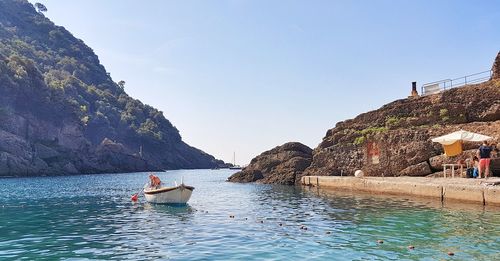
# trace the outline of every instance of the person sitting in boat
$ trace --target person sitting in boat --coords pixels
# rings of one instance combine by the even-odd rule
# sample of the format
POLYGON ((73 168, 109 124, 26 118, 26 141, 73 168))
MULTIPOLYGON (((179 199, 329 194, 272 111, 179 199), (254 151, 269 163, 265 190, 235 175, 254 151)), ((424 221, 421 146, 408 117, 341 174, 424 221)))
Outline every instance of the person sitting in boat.
POLYGON ((149 175, 150 181, 150 187, 153 188, 160 188, 161 186, 161 180, 155 175, 151 174, 149 175))

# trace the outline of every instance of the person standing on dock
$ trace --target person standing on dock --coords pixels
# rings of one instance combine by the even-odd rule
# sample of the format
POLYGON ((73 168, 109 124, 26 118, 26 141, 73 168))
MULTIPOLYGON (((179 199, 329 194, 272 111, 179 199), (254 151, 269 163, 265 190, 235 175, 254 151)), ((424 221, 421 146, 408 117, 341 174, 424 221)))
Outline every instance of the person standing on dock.
POLYGON ((484 141, 482 145, 478 148, 477 155, 479 159, 479 169, 478 167, 479 172, 479 176, 477 177, 481 178, 481 174, 484 170, 484 177, 487 179, 490 171, 491 152, 493 150, 491 146, 489 146, 487 141, 484 141))

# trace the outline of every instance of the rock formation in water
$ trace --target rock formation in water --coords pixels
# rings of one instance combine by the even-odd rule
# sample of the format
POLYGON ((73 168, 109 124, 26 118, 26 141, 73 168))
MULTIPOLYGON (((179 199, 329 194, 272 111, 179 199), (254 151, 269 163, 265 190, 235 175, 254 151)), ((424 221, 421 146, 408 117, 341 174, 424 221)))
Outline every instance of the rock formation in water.
MULTIPOLYGON (((477 148, 478 144, 464 143, 466 152, 456 157, 444 157, 442 145, 432 142, 431 138, 449 133, 461 129, 492 136, 495 141, 500 141, 500 52, 496 58, 493 68, 493 78, 486 82, 448 90, 437 94, 420 97, 412 97, 392 102, 376 110, 361 114, 355 118, 337 123, 335 127, 327 131, 326 135, 318 147, 313 150, 312 164, 303 171, 303 165, 299 166, 300 175, 353 175, 356 169, 362 169, 366 176, 417 176, 438 175, 442 168, 442 163, 455 163, 459 160, 472 157, 477 148)), ((288 183, 290 178, 283 179, 284 174, 294 171, 288 168, 285 173, 277 169, 267 174, 266 181, 276 183, 288 183)), ((251 168, 235 174, 237 181, 253 181, 252 178, 242 178, 247 173, 254 173, 259 174, 262 170, 261 165, 251 163, 251 168)), ((492 167, 496 173, 500 171, 500 159, 493 159, 492 167)), ((230 181, 236 180, 231 176, 230 181)), ((260 156, 251 161, 256 161, 260 156)))
POLYGON ((183 142, 178 130, 164 117, 162 112, 127 95, 122 84, 115 83, 91 49, 65 29, 54 24, 25 0, 0 0, 0 176, 44 175, 82 173, 123 172, 187 168, 208 168, 224 166, 223 162, 183 142))
POLYGON ((265 183, 288 184, 293 184, 302 177, 302 172, 311 164, 312 158, 312 149, 298 142, 290 142, 272 149, 261 154, 252 160, 250 164, 241 171, 231 176, 227 181, 236 182, 254 182, 265 183))

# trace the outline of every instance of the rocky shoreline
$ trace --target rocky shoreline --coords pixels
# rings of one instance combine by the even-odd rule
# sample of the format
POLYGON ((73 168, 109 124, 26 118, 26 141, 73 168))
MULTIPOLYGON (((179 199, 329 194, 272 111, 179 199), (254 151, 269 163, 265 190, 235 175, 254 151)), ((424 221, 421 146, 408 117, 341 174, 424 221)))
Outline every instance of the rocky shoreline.
POLYGON ((303 171, 312 163, 312 149, 298 142, 290 142, 267 151, 254 158, 249 165, 241 171, 231 176, 227 181, 236 182, 253 182, 283 184, 292 185, 300 181, 303 171))
MULTIPOLYGON (((283 148, 278 147, 254 158, 248 167, 228 179, 233 182, 253 182, 291 184, 290 173, 294 173, 296 178, 294 184, 300 184, 300 176, 352 176, 357 169, 363 170, 366 176, 416 176, 420 177, 427 176, 437 177, 442 176, 442 163, 454 163, 472 156, 479 145, 475 143, 464 143, 465 152, 455 157, 444 157, 442 145, 432 142, 431 138, 462 129, 492 136, 494 141, 500 141, 500 51, 493 65, 491 79, 486 82, 452 89, 428 96, 412 96, 384 105, 380 109, 361 114, 355 118, 341 122, 327 132, 321 143, 312 151, 311 155, 301 155, 302 158, 312 158, 310 165, 304 168, 304 164, 300 164, 296 169, 281 166, 288 166, 289 158, 281 156, 283 148)), ((492 159, 492 169, 495 175, 500 175, 500 158, 492 159)))
POLYGON ((190 146, 183 141, 178 129, 158 110, 131 97, 126 93, 124 81, 115 82, 100 62, 98 57, 89 46, 61 26, 57 26, 26 0, 0 1, 0 176, 35 176, 92 173, 106 173, 225 167, 229 165, 198 149, 190 146))

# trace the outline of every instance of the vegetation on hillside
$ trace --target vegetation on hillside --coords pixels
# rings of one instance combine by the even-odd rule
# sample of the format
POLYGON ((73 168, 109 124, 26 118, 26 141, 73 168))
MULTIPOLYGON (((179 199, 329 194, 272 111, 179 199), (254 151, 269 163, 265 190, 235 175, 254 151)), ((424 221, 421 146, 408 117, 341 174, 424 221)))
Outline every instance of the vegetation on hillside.
POLYGON ((113 139, 119 138, 118 133, 126 131, 129 135, 153 139, 160 142, 167 142, 167 137, 180 138, 177 131, 166 118, 156 109, 128 96, 125 92, 123 86, 125 82, 115 83, 99 62, 98 58, 88 46, 74 37, 62 27, 56 26, 40 12, 36 13, 32 12, 33 7, 28 2, 17 0, 16 10, 11 9, 13 5, 6 4, 5 1, 0 2, 0 67, 2 88, 11 88, 11 91, 22 92, 24 88, 34 88, 46 87, 40 82, 37 87, 30 83, 32 76, 40 74, 43 78, 43 82, 48 88, 45 93, 51 98, 51 103, 72 112, 83 125, 94 128, 105 129, 106 133, 94 133, 92 138, 93 142, 99 142, 106 136, 113 139), (18 6, 22 7, 23 12, 19 12, 18 6), (18 21, 14 26, 10 21, 18 21))
MULTIPOLYGON (((127 95, 124 80, 114 81, 92 50, 81 40, 76 38, 62 26, 57 26, 44 15, 48 8, 42 5, 34 6, 25 0, 0 0, 0 117, 16 114, 26 119, 35 117, 60 126, 68 124, 79 126, 87 139, 95 148, 106 139, 124 145, 127 153, 136 154, 144 147, 143 159, 156 168, 192 168, 213 167, 221 163, 211 156, 182 142, 179 132, 164 116, 162 112, 127 95)), ((35 143, 40 141, 29 141, 35 143)))

